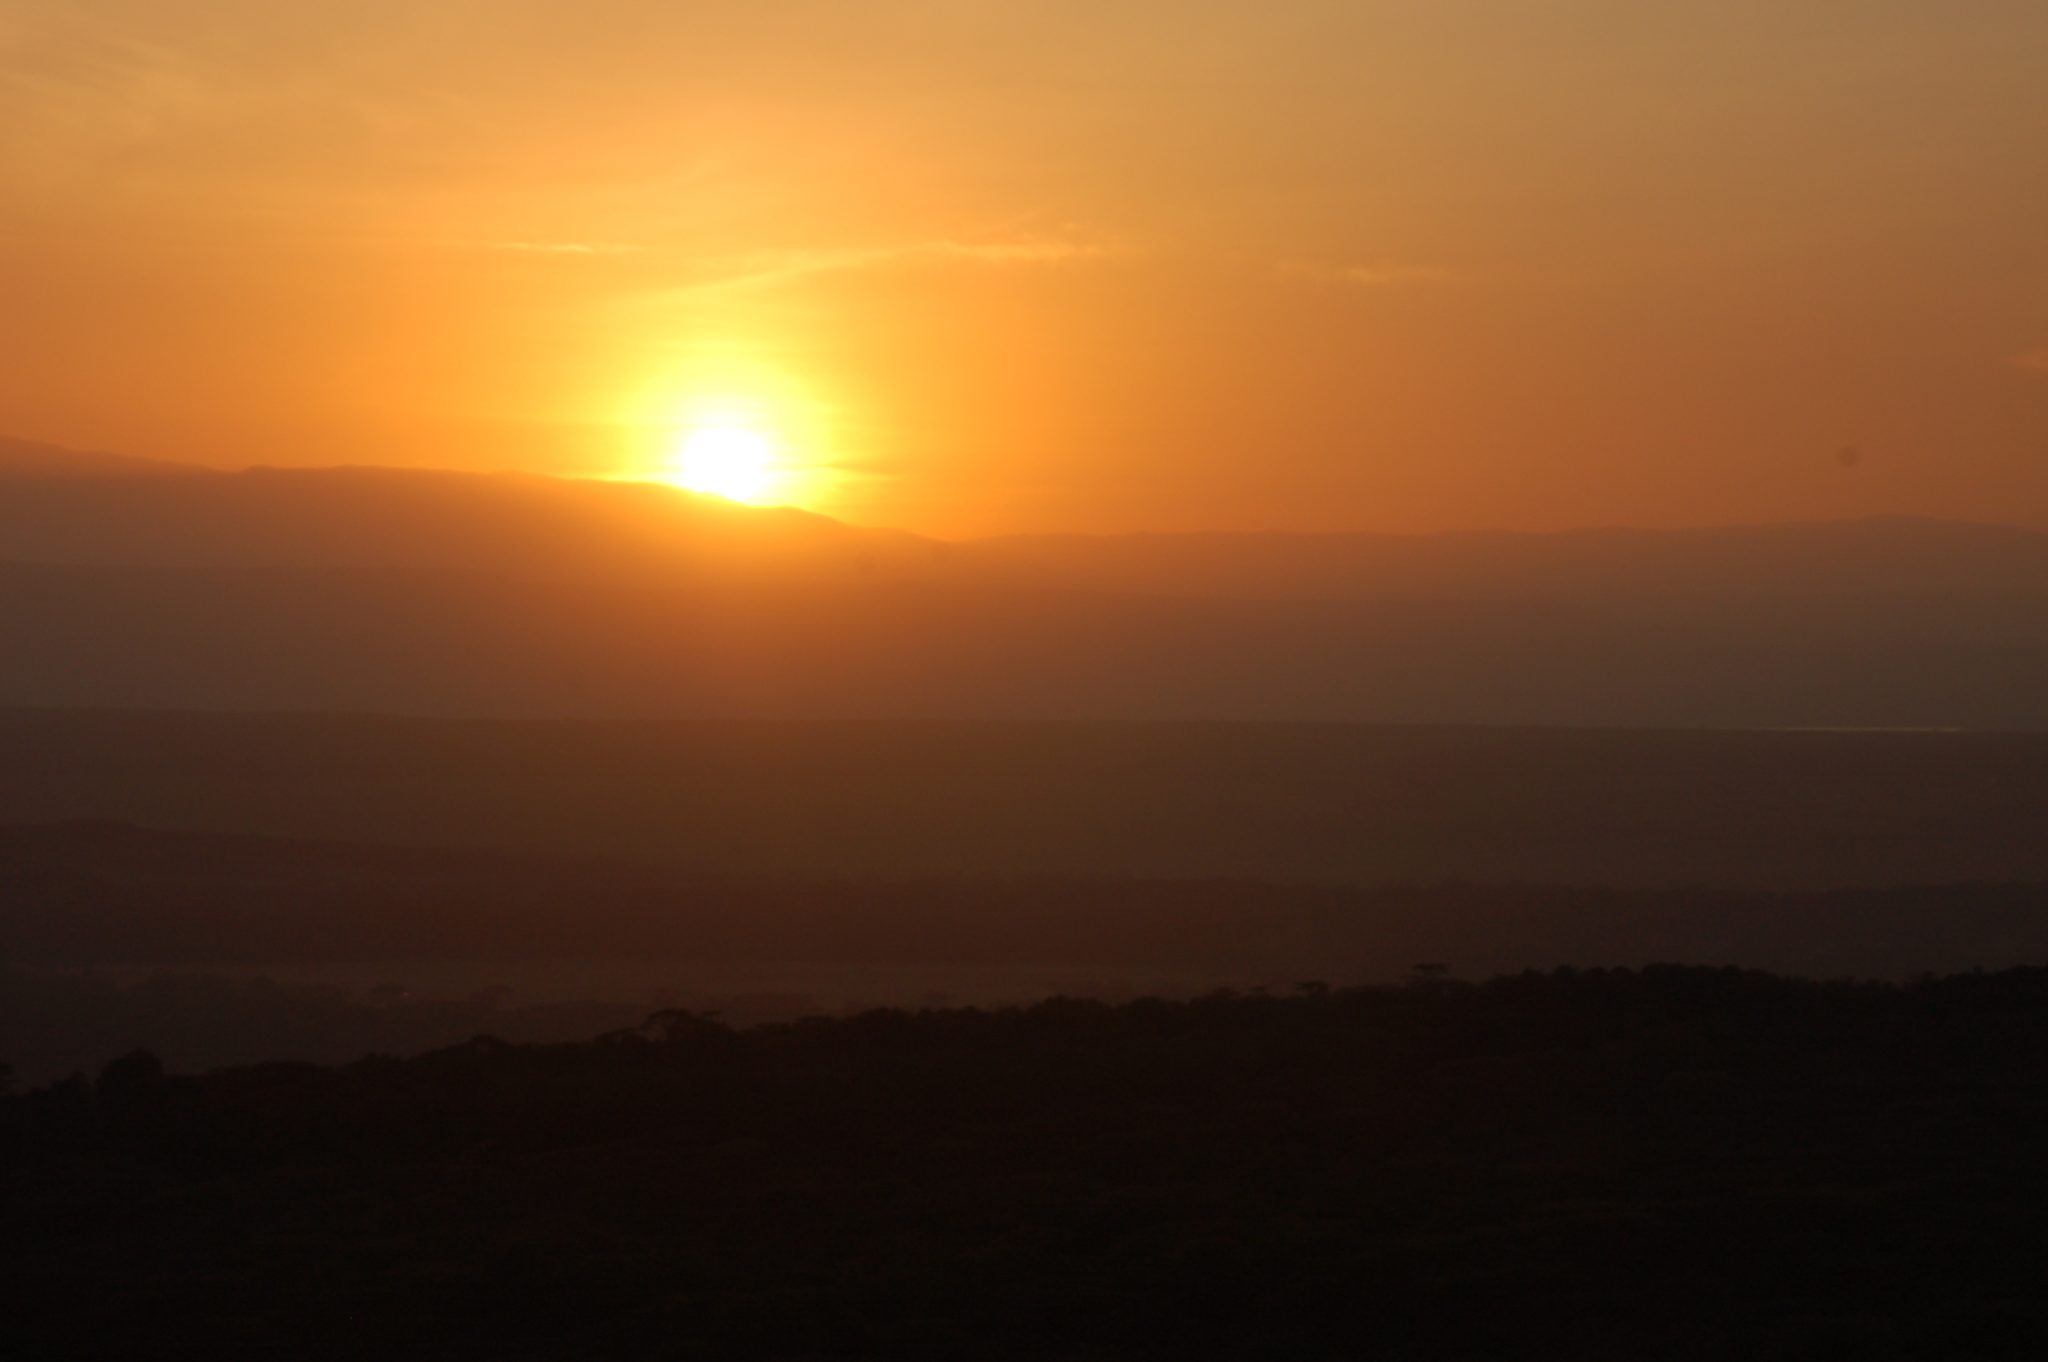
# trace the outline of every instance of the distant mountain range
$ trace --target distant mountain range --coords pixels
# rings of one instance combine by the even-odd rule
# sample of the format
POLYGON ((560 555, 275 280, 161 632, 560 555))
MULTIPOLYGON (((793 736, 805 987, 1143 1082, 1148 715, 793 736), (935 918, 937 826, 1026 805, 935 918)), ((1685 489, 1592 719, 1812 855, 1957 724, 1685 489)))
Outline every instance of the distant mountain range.
POLYGON ((196 466, 95 451, 80 451, 56 445, 0 436, 0 479, 28 478, 77 479, 195 475, 210 471, 196 466))
POLYGON ((0 705, 364 710, 463 715, 1335 720, 1583 725, 2048 728, 2048 535, 2011 528, 1906 519, 1675 531, 1591 530, 1561 534, 1040 536, 948 543, 792 510, 757 510, 656 485, 381 468, 200 470, 0 443, 0 705))
POLYGON ((1475 532, 1422 535, 1280 533, 1005 537, 966 546, 975 561, 1023 578, 1100 591, 1237 599, 1568 600, 1673 595, 1820 596, 1880 592, 1907 593, 2048 591, 2048 534, 2013 527, 1908 518, 1672 530, 1605 528, 1552 533, 1475 532))
POLYGON ((758 578, 891 572, 943 552, 940 545, 901 532, 860 530, 798 509, 756 509, 655 484, 369 467, 187 471, 187 476, 130 475, 87 455, 81 467, 103 470, 91 476, 60 476, 40 462, 23 471, 0 462, 0 561, 191 568, 324 568, 494 573, 526 580, 674 580, 679 577, 738 575, 758 578))

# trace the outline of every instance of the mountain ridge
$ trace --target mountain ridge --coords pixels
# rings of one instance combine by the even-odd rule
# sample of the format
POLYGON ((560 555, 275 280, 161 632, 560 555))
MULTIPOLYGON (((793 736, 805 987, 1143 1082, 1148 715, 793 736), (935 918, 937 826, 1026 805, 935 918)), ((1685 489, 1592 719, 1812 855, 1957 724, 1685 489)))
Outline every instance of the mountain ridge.
POLYGON ((2048 589, 2048 534, 2020 526, 1908 516, 1879 517, 1661 529, 1606 526, 1554 531, 1476 530, 1418 534, 1374 532, 1210 532, 1175 534, 1001 536, 962 544, 962 555, 993 572, 1110 591, 1256 599, 1312 598, 1333 595, 1436 597, 1646 594, 1650 592, 1751 591, 1826 593, 1861 590, 2048 589))
POLYGON ((364 465, 303 468, 261 465, 191 477, 17 478, 0 487, 0 559, 77 566, 448 568, 494 572, 517 578, 620 578, 683 575, 886 574, 945 551, 934 542, 900 531, 863 529, 799 508, 744 506, 661 484, 364 465))
POLYGON ((857 525, 799 507, 748 507, 659 483, 359 464, 304 468, 262 464, 230 471, 60 450, 57 446, 0 440, 0 560, 59 564, 464 569, 529 578, 621 578, 683 575, 909 577, 1147 597, 1252 600, 1537 600, 1680 594, 1813 595, 2048 591, 2048 532, 2012 525, 1902 515, 1674 528, 1596 526, 1554 531, 1487 529, 1428 533, 1232 531, 1001 535, 946 541, 904 530, 857 525), (8 448, 35 450, 34 459, 10 466, 8 448), (62 458, 79 460, 75 476, 51 472, 62 458))
POLYGON ((100 478, 190 476, 216 471, 202 466, 94 450, 81 450, 52 443, 0 435, 0 479, 29 478, 100 478))
POLYGON ((362 467, 225 471, 190 477, 16 478, 0 483, 0 704, 625 718, 1252 720, 1606 726, 2048 729, 2048 534, 1912 519, 1691 531, 1592 531, 1561 535, 1155 537, 944 542, 789 508, 750 508, 652 484, 362 467))

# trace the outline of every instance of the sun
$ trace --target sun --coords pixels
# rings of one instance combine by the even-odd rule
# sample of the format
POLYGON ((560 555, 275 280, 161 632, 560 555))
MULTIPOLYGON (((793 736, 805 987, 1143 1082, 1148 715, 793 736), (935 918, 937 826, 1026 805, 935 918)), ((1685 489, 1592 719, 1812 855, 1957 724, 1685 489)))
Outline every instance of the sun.
POLYGON ((759 429, 732 423, 704 425, 688 432, 678 442, 675 462, 666 479, 684 489, 749 504, 762 504, 771 498, 782 480, 775 442, 759 429))
POLYGON ((704 365, 695 373, 662 377, 625 396, 616 418, 630 457, 613 478, 637 482, 654 482, 744 505, 814 509, 822 501, 829 502, 844 480, 827 407, 786 376, 760 366, 704 365))

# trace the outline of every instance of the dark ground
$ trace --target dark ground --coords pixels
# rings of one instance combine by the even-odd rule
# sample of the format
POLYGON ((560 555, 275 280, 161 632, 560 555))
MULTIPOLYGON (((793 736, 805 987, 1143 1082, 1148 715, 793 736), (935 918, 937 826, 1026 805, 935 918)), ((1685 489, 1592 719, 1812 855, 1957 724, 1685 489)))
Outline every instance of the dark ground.
POLYGON ((682 1013, 587 1044, 525 1048, 484 1041, 412 1060, 373 1059, 337 1068, 279 1065, 167 1080, 145 1058, 0 1104, 5 1147, 0 1253, 17 1356, 404 1358, 1891 1358, 2039 1356, 2048 1339, 2048 971, 2025 970, 1895 986, 1806 983, 1729 970, 1664 968, 1519 976, 1471 986, 1421 976, 1406 986, 1111 1006, 1069 1001, 999 1012, 884 1013, 736 1032, 682 1013))

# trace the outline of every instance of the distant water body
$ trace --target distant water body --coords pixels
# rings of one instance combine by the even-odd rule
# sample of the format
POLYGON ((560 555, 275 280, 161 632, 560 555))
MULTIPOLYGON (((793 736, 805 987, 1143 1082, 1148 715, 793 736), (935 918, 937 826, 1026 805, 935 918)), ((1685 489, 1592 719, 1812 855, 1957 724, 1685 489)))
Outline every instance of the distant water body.
POLYGON ((1804 725, 1731 730, 1745 732, 1851 734, 1959 734, 1976 731, 1958 726, 1894 726, 1804 725))

